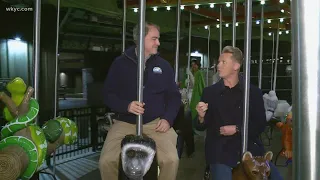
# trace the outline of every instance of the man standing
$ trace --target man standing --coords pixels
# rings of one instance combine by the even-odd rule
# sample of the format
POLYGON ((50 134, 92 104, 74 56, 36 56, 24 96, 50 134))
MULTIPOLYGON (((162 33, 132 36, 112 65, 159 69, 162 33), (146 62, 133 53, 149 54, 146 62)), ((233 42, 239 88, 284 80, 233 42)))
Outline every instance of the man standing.
MULTIPOLYGON (((206 147, 205 151, 207 164, 210 164, 210 172, 214 180, 232 180, 232 168, 236 167, 237 163, 241 161, 241 150, 242 141, 241 136, 243 120, 243 103, 244 81, 242 77, 239 73, 243 60, 243 56, 241 50, 235 47, 227 46, 223 50, 219 58, 218 71, 221 80, 217 83, 204 89, 204 91, 201 99, 197 106, 198 118, 201 124, 205 126, 207 130, 206 141, 206 147)), ((249 120, 248 131, 248 150, 255 156, 264 156, 264 148, 259 136, 264 130, 267 124, 262 93, 260 89, 250 84, 249 120)), ((282 179, 274 165, 269 161, 271 169, 271 179, 282 179)))
MULTIPOLYGON (((143 133, 154 140, 156 143, 157 157, 160 168, 159 180, 175 180, 178 169, 179 160, 176 147, 177 135, 172 126, 179 110, 181 102, 181 96, 174 80, 174 74, 173 69, 168 62, 160 57, 158 52, 160 33, 160 29, 157 25, 145 22, 145 62, 143 95, 144 103, 136 102, 137 94, 137 82, 138 62, 137 58, 138 46, 132 47, 128 49, 114 61, 110 68, 108 75, 105 82, 104 91, 105 97, 104 102, 116 115, 114 123, 108 134, 102 150, 99 162, 100 173, 103 180, 116 180, 118 177, 119 157, 121 150, 121 141, 127 134, 136 134, 136 115, 143 114, 143 133)), ((134 42, 138 45, 139 33, 139 24, 133 29, 134 42)))

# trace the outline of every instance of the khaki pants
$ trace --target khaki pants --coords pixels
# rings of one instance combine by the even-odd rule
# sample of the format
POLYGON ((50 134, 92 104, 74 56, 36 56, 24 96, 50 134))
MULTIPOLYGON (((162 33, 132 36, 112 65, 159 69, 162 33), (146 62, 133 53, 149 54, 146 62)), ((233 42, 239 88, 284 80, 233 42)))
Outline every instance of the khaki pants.
MULTIPOLYGON (((143 134, 144 134, 153 139, 156 143, 157 157, 158 163, 160 167, 160 171, 159 180, 175 180, 177 174, 179 163, 179 159, 177 153, 176 145, 177 141, 177 135, 175 131, 171 128, 165 133, 160 133, 155 131, 155 128, 159 120, 159 118, 149 123, 143 125, 143 134)), ((132 134, 136 134, 136 125, 120 121, 115 120, 113 125, 108 134, 101 153, 99 163, 99 167, 101 175, 102 180, 118 180, 119 157, 121 150, 121 142, 125 135, 132 134)))

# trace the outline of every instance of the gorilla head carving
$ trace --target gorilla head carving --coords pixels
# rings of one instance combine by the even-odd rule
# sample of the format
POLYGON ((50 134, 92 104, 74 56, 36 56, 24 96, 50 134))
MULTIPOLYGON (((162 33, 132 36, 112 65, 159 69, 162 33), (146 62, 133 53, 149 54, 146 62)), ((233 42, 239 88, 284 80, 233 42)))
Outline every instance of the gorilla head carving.
POLYGON ((121 147, 122 147, 121 155, 122 165, 123 170, 127 177, 133 180, 142 180, 144 175, 148 172, 153 161, 156 151, 156 145, 154 141, 150 138, 146 137, 142 137, 133 135, 127 135, 122 141, 121 147))

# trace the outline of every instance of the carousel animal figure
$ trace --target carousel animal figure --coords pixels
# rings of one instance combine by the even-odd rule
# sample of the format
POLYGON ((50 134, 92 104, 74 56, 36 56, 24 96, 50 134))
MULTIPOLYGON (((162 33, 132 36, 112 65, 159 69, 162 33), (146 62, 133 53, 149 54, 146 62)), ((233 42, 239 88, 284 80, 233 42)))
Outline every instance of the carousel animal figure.
POLYGON ((77 134, 78 128, 74 122, 66 118, 60 117, 49 121, 41 128, 35 124, 35 118, 37 117, 39 110, 39 105, 36 99, 32 98, 34 90, 32 87, 28 87, 20 77, 15 78, 6 85, 6 89, 10 92, 11 96, 10 98, 5 92, 0 92, 0 100, 3 101, 6 106, 4 109, 4 117, 8 122, 1 130, 0 153, 0 162, 2 162, 0 170, 0 177, 7 180, 26 179, 31 179, 35 173, 42 165, 47 156, 51 155, 55 150, 55 149, 64 144, 73 144, 77 139, 77 134))
POLYGON ((237 167, 233 169, 232 174, 232 180, 267 180, 270 175, 271 171, 269 164, 270 161, 272 160, 273 154, 271 151, 267 151, 264 156, 253 157, 251 153, 249 152, 245 152, 242 158, 242 160, 238 165, 237 167))
POLYGON ((286 121, 284 122, 279 122, 275 125, 281 130, 282 136, 282 141, 281 139, 282 145, 282 149, 279 154, 287 158, 288 160, 288 162, 287 163, 292 160, 292 128, 293 130, 292 121, 292 112, 291 109, 286 117, 286 121))
POLYGON ((263 96, 264 104, 264 105, 266 112, 266 118, 268 122, 272 117, 273 117, 274 113, 277 108, 278 103, 278 99, 276 95, 275 91, 269 91, 268 95, 266 92, 263 96))

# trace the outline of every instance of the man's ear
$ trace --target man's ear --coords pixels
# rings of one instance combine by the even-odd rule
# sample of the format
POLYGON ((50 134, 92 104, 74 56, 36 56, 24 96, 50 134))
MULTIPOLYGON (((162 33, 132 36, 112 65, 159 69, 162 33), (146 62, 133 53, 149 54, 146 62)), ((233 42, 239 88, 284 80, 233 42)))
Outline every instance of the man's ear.
POLYGON ((234 70, 235 71, 240 70, 241 65, 237 62, 235 62, 233 66, 234 70))

